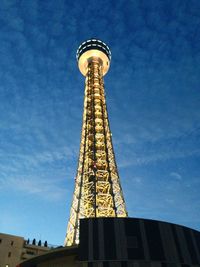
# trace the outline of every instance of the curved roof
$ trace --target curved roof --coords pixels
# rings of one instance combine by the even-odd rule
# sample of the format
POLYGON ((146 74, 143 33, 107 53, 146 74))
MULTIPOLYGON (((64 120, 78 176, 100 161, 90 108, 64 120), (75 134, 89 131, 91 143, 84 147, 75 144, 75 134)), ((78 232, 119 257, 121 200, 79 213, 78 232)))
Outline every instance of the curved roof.
POLYGON ((109 48, 105 43, 100 40, 96 39, 93 38, 86 41, 81 44, 78 49, 76 55, 77 60, 79 60, 80 56, 87 51, 90 50, 95 49, 93 50, 98 50, 106 54, 110 61, 111 59, 111 52, 109 48))

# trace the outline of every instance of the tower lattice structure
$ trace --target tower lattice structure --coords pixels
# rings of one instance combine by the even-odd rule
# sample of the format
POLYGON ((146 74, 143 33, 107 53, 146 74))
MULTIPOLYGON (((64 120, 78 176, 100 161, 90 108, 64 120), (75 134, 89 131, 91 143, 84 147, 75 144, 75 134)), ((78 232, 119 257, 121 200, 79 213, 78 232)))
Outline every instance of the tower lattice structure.
POLYGON ((121 186, 114 153, 112 141, 112 135, 110 129, 106 104, 103 77, 107 72, 110 66, 111 54, 107 45, 100 40, 92 39, 81 44, 77 52, 77 58, 80 71, 85 77, 85 92, 83 118, 79 158, 77 174, 75 180, 75 186, 65 241, 66 246, 74 245, 79 243, 79 219, 83 218, 100 217, 126 217, 128 216, 121 186))

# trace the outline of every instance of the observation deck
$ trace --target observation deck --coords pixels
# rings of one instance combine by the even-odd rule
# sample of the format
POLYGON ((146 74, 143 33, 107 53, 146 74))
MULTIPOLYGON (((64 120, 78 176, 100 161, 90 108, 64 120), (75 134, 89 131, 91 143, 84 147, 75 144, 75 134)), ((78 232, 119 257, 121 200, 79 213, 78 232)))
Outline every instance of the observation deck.
POLYGON ((111 53, 109 48, 105 43, 100 40, 96 39, 89 39, 81 44, 78 49, 76 55, 80 72, 85 76, 86 76, 87 72, 88 63, 92 61, 93 59, 97 59, 101 62, 102 66, 103 74, 104 75, 108 72, 110 65, 111 57, 111 53))

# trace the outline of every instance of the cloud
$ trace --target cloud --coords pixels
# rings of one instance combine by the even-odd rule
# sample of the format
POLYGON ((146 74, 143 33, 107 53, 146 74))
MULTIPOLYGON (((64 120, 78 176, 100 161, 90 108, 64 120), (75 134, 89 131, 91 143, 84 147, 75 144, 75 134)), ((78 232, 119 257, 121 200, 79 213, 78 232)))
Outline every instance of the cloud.
POLYGON ((138 184, 142 184, 142 179, 143 181, 142 177, 136 177, 132 178, 133 181, 138 184))
POLYGON ((5 160, 4 155, 5 152, 3 148, 0 151, 0 157, 1 161, 0 166, 3 166, 4 163, 9 164, 9 166, 12 166, 19 167, 20 170, 20 165, 26 166, 28 168, 33 168, 38 167, 44 164, 53 164, 60 161, 70 161, 74 158, 76 154, 74 152, 74 146, 69 146, 54 150, 50 149, 49 151, 35 150, 29 151, 29 153, 20 151, 20 147, 16 146, 17 147, 11 146, 15 149, 15 153, 10 152, 7 152, 7 157, 5 160))
MULTIPOLYGON (((74 184, 73 176, 76 170, 79 146, 84 86, 84 79, 79 72, 75 57, 76 49, 83 40, 92 37, 102 38, 111 48, 112 56, 111 68, 105 78, 107 100, 115 150, 118 164, 127 174, 130 178, 130 204, 135 201, 140 214, 159 216, 163 211, 168 215, 173 212, 164 210, 157 193, 161 187, 166 188, 165 177, 159 167, 164 164, 167 173, 166 178, 172 177, 166 196, 166 202, 173 206, 174 195, 169 195, 173 190, 174 183, 179 189, 180 183, 175 181, 181 179, 180 175, 184 172, 184 184, 187 171, 191 174, 199 171, 198 159, 200 154, 199 131, 200 127, 199 62, 199 2, 165 1, 154 0, 146 1, 135 0, 126 2, 122 0, 112 2, 88 0, 86 9, 84 2, 73 2, 69 4, 67 0, 31 1, 3 0, 0 6, 1 36, 0 54, 1 58, 0 67, 1 88, 0 93, 0 184, 1 192, 12 192, 12 202, 16 200, 15 195, 38 197, 43 200, 51 199, 57 203, 62 202, 65 194, 74 184), (131 190, 135 186, 144 200, 136 200, 131 190), (182 163, 188 157, 194 165, 193 171, 182 163), (151 175, 157 179, 153 185, 150 175, 155 166, 156 171, 151 175), (179 174, 177 166, 170 166, 179 164, 184 171, 179 174), (148 178, 141 173, 148 168, 148 178), (145 193, 144 188, 147 192, 151 188, 153 193, 145 193), (156 182, 159 186, 155 192, 156 182), (140 170, 136 174, 135 169, 140 170)), ((187 210, 192 202, 193 214, 197 214, 196 202, 187 198, 187 210)), ((178 203, 177 207, 182 209, 183 218, 192 218, 185 215, 182 199, 178 203)), ((7 209, 7 200, 1 204, 7 209)), ((191 193, 193 186, 189 179, 191 193)), ((182 190, 177 198, 181 199, 182 190)), ((180 213, 175 211, 174 218, 180 213)))
POLYGON ((182 176, 178 173, 176 172, 172 172, 171 171, 170 176, 178 180, 182 180, 182 176))
POLYGON ((34 177, 30 176, 28 177, 6 177, 6 179, 0 179, 0 189, 3 190, 7 190, 17 192, 21 192, 26 195, 34 195, 38 196, 43 199, 51 201, 59 201, 65 198, 67 194, 67 189, 63 188, 60 183, 61 181, 57 180, 45 179, 41 177, 34 177))
POLYGON ((119 159, 119 167, 124 168, 130 166, 138 166, 145 165, 153 163, 158 162, 169 160, 178 159, 183 159, 189 157, 195 157, 193 156, 199 157, 200 155, 200 150, 196 149, 197 150, 187 151, 175 151, 161 152, 153 153, 150 155, 140 154, 138 155, 133 153, 130 155, 125 156, 121 156, 119 159))

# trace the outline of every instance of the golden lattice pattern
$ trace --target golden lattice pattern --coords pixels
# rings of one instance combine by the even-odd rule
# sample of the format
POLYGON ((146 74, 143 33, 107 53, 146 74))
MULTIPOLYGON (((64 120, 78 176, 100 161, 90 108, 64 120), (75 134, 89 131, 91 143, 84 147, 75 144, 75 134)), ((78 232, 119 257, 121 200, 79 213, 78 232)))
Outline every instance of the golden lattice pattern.
POLYGON ((70 246, 79 243, 79 218, 98 217, 126 217, 127 213, 124 199, 121 187, 114 154, 111 135, 108 118, 105 98, 101 59, 93 58, 88 64, 87 73, 85 83, 85 94, 82 131, 80 148, 79 161, 72 203, 65 242, 65 245, 70 246))

